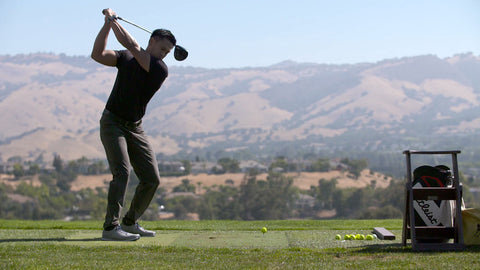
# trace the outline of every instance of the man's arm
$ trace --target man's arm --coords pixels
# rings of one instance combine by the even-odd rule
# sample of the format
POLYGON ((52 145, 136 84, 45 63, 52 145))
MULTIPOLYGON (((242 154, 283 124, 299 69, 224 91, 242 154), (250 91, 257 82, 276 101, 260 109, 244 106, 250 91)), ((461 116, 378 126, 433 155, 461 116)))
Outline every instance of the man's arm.
MULTIPOLYGON (((117 19, 113 19, 115 20, 110 20, 110 26, 120 44, 124 46, 128 50, 130 51, 142 68, 148 72, 150 67, 150 55, 147 51, 143 50, 133 37, 120 25, 117 19)), ((116 14, 110 9, 106 9, 104 12, 107 18, 107 19, 116 14)))
POLYGON ((124 46, 126 49, 130 51, 142 68, 148 72, 150 67, 150 54, 146 51, 140 47, 140 46, 132 36, 119 24, 117 20, 112 20, 111 25, 112 29, 116 37, 120 44, 124 46))
POLYGON ((110 23, 106 16, 105 22, 97 36, 95 40, 91 55, 92 59, 102 64, 109 66, 116 66, 117 57, 115 52, 111 50, 106 50, 106 46, 108 38, 109 33, 111 28, 110 23))

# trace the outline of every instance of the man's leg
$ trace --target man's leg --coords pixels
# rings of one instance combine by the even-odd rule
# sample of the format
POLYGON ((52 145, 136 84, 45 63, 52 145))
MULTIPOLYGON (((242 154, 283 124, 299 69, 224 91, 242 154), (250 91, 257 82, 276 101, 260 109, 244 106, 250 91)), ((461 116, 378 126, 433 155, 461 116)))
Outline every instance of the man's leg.
POLYGON ((128 142, 128 149, 132 165, 137 176, 140 182, 136 189, 129 209, 123 220, 123 224, 127 225, 134 225, 148 207, 155 194, 160 182, 160 178, 157 161, 153 150, 140 125, 130 135, 128 142))
POLYGON ((128 181, 130 166, 127 149, 127 144, 121 127, 107 115, 104 114, 100 122, 100 134, 102 143, 104 147, 111 172, 113 176, 113 180, 110 182, 108 194, 108 202, 104 225, 104 230, 110 230, 120 225, 119 224, 120 213, 124 204, 126 189, 128 181))

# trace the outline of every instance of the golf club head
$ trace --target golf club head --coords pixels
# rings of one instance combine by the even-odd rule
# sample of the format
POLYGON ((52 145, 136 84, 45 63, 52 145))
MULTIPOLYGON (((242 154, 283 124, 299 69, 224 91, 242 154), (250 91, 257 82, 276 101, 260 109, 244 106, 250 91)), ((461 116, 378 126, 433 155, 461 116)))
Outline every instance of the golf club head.
POLYGON ((181 61, 185 60, 188 56, 188 51, 184 48, 178 45, 176 45, 174 51, 174 57, 177 61, 181 61))

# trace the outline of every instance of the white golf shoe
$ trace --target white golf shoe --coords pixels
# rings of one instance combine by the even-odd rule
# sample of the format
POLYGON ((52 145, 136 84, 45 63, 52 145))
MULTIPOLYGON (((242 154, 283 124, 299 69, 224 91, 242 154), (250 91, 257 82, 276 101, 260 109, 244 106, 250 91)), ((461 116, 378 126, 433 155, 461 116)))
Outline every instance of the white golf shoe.
POLYGON ((122 230, 120 226, 118 226, 113 229, 109 231, 104 230, 102 234, 102 240, 107 241, 135 241, 141 238, 139 234, 133 234, 122 230))
POLYGON ((135 225, 127 225, 123 224, 121 225, 121 229, 126 232, 134 234, 137 234, 143 237, 153 237, 157 234, 153 231, 147 230, 145 229, 137 223, 133 224, 135 225))

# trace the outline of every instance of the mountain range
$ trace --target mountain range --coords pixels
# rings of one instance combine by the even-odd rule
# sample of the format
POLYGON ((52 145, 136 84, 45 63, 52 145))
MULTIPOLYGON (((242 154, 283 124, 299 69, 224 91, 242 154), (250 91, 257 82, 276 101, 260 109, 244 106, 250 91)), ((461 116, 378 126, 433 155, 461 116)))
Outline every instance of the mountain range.
MULTIPOLYGON (((244 149, 270 150, 290 146, 307 151, 399 151, 409 148, 447 147, 469 149, 477 144, 475 139, 480 132, 480 58, 469 52, 442 59, 434 55, 426 55, 383 60, 379 62, 335 65, 286 61, 272 66, 216 69, 170 66, 168 79, 150 102, 143 123, 157 153, 168 155, 198 151, 234 151, 244 149)), ((68 160, 80 158, 105 158, 99 135, 99 119, 116 77, 116 68, 105 67, 84 56, 75 56, 35 53, 26 55, 0 55, 0 162, 19 156, 26 160, 52 157, 55 153, 68 160)))

